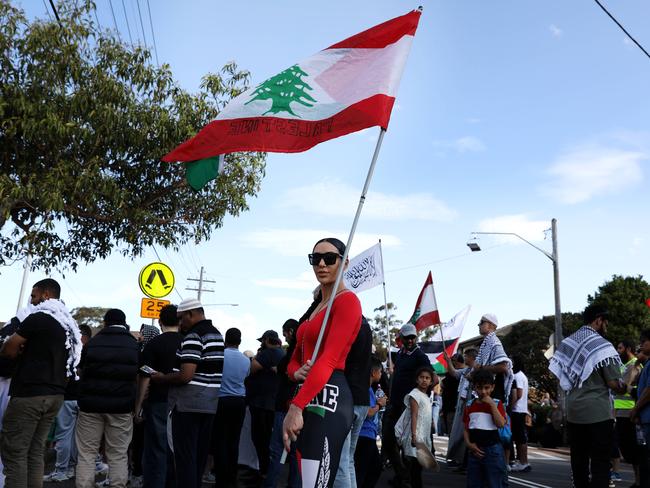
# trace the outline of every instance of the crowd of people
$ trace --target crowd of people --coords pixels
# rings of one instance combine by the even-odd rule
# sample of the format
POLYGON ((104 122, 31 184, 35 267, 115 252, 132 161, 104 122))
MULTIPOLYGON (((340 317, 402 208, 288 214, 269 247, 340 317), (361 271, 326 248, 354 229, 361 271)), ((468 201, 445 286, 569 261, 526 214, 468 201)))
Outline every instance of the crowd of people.
MULTIPOLYGON (((421 488, 424 469, 439 470, 435 455, 435 434, 448 436, 446 466, 465 473, 467 487, 507 487, 508 472, 528 473, 529 386, 523 358, 508 356, 496 334, 498 318, 485 313, 477 326, 483 342, 451 356, 444 353, 448 371, 440 382, 427 355, 417 345, 418 332, 413 324, 402 325, 399 336, 400 349, 385 366, 372 352, 372 332, 356 295, 341 284, 335 289, 339 267, 344 266, 345 244, 330 237, 317 242, 308 258, 319 284, 312 303, 299 320, 288 319, 282 326, 283 341, 274 329, 261 335, 257 352, 239 351, 243 332, 231 327, 223 334, 206 318, 201 302, 189 298, 160 310, 159 327, 144 324, 139 332, 131 331, 121 309, 108 309, 98 332, 76 323, 60 297, 60 285, 51 278, 34 284, 29 305, 2 328, 0 357, 0 451, 6 488, 21 488, 74 479, 78 488, 109 487, 194 488, 206 483, 227 487, 237 486, 242 432, 249 432, 256 459, 258 486, 374 488, 383 470, 392 470, 392 486, 421 488), (56 460, 52 472, 44 473, 45 446, 52 428, 56 460)), ((608 316, 605 310, 593 305, 584 310, 585 326, 564 340, 549 363, 567 395, 566 411, 574 486, 604 488, 618 475, 620 456, 635 466, 635 486, 649 487, 645 440, 650 434, 650 373, 641 366, 650 354, 650 331, 642 332, 640 351, 634 341, 622 341, 617 350, 605 338, 608 316)))

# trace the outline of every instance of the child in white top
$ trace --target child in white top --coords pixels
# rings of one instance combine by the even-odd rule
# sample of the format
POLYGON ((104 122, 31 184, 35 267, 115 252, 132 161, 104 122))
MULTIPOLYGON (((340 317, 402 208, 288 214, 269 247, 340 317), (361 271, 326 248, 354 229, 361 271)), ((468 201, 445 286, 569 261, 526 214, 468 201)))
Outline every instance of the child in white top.
POLYGON ((416 444, 424 444, 429 451, 433 451, 431 432, 432 422, 432 411, 431 392, 438 380, 437 376, 430 367, 420 367, 416 373, 416 387, 403 399, 406 406, 404 414, 404 429, 401 441, 405 463, 410 469, 411 487, 416 488, 422 488, 422 468, 416 457, 416 444))

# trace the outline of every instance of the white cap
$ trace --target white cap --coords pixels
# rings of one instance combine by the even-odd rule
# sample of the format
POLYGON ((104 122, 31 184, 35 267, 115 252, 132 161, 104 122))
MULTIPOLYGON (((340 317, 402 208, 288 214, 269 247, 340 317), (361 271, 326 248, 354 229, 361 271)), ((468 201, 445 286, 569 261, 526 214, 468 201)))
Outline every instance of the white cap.
POLYGON ((402 326, 400 330, 400 335, 401 337, 405 337, 417 335, 417 331, 414 325, 410 323, 407 323, 402 326))
POLYGON ((192 298, 187 299, 183 299, 177 307, 177 312, 183 312, 198 309, 203 307, 199 300, 192 298))
POLYGON ((490 313, 486 313, 481 317, 481 321, 486 321, 491 323, 498 327, 498 320, 495 314, 490 313))

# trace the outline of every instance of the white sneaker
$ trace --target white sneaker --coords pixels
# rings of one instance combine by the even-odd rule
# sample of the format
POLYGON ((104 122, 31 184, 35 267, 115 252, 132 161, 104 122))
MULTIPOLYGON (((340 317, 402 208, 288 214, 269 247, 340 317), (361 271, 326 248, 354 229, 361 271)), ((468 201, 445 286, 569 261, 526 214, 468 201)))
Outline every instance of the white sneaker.
POLYGON ((98 463, 96 460, 95 467, 95 474, 98 475, 105 474, 109 471, 109 467, 107 464, 100 461, 98 463))
POLYGON ((214 484, 216 483, 216 479, 215 475, 211 472, 210 472, 203 474, 202 481, 204 483, 210 484, 214 484))
POLYGON ((43 481, 46 482, 61 482, 66 481, 71 478, 65 472, 53 471, 43 477, 43 481))
POLYGON ((110 481, 108 477, 102 481, 98 482, 95 483, 96 488, 105 488, 110 486, 110 481))
POLYGON ((133 476, 133 474, 130 478, 129 482, 129 486, 132 488, 142 488, 143 484, 143 476, 133 476))

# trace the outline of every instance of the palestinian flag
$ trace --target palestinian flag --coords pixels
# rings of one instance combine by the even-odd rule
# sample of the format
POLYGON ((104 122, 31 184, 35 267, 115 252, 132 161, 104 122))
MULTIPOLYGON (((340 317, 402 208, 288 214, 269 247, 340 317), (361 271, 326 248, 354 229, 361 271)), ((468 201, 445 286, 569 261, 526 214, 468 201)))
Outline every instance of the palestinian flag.
POLYGON ((309 58, 290 67, 234 98, 213 121, 203 128, 196 136, 180 145, 162 159, 167 162, 192 162, 240 151, 285 152, 302 152, 324 141, 373 126, 387 127, 399 84, 421 14, 421 10, 416 10, 378 25, 335 44, 309 58))
POLYGON ((408 322, 415 325, 416 329, 418 332, 430 326, 440 324, 440 318, 436 301, 431 272, 429 272, 428 276, 417 300, 414 312, 408 322))
POLYGON ((469 305, 458 313, 448 322, 441 325, 431 340, 418 343, 421 350, 427 354, 436 373, 441 374, 446 372, 447 368, 447 364, 442 351, 446 349, 448 355, 452 356, 457 350, 464 326, 471 307, 469 305))

